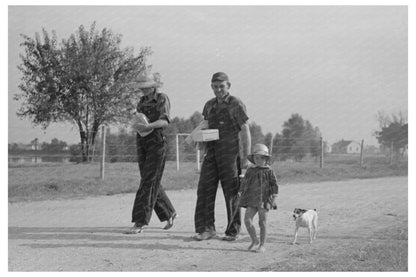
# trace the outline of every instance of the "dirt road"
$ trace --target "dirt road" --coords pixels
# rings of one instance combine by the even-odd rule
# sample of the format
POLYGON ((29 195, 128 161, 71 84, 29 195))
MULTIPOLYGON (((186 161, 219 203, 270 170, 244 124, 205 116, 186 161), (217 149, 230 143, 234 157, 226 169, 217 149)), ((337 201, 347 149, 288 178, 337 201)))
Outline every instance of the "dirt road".
MULTIPOLYGON (((334 271, 355 269, 364 270, 391 270, 387 264, 379 265, 370 259, 366 260, 364 247, 368 245, 396 243, 395 233, 403 227, 407 233, 408 183, 407 177, 388 178, 302 184, 281 185, 277 210, 269 213, 267 252, 262 254, 245 251, 250 241, 244 225, 239 241, 225 242, 219 239, 197 242, 189 238, 194 234, 193 215, 196 199, 196 190, 167 191, 180 216, 172 229, 165 231, 155 215, 144 233, 136 235, 123 234, 130 226, 131 207, 135 196, 131 194, 70 200, 13 203, 8 205, 9 224, 8 257, 9 271, 255 271, 272 270, 295 271, 324 270, 334 271), (295 207, 304 208, 317 208, 319 213, 319 230, 316 242, 309 246, 305 228, 300 231, 297 245, 290 244, 293 237, 294 223, 290 215, 295 207), (336 260, 346 257, 352 259, 337 265, 336 260)), ((220 189, 217 196, 216 217, 217 234, 222 237, 226 225, 224 199, 220 189)), ((407 261, 400 260, 396 263, 404 263, 407 268, 407 261)))

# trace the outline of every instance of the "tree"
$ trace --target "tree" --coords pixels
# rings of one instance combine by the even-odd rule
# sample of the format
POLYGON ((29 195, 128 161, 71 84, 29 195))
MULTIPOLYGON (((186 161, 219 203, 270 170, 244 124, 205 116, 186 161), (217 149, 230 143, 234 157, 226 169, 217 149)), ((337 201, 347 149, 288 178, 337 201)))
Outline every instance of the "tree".
POLYGON ((38 147, 39 142, 38 138, 35 138, 35 139, 31 141, 32 146, 33 145, 35 149, 34 148, 35 151, 39 150, 38 147))
POLYGON ((41 125, 43 129, 47 128, 51 122, 69 122, 77 126, 80 136, 83 161, 88 161, 89 147, 94 145, 95 139, 100 126, 104 124, 125 123, 130 120, 132 111, 140 95, 135 93, 134 82, 141 71, 146 69, 145 60, 147 56, 151 54, 150 48, 142 48, 136 56, 131 49, 120 49, 121 35, 113 34, 109 29, 104 29, 100 32, 96 31, 94 22, 88 32, 82 24, 77 31, 59 45, 54 30, 51 37, 45 29, 42 30, 43 41, 37 32, 34 39, 22 34, 23 41, 21 45, 24 49, 25 53, 21 55, 22 62, 17 68, 23 73, 19 87, 21 93, 15 95, 15 100, 22 100, 22 104, 17 114, 23 118, 28 118, 36 125, 41 125))
POLYGON ((281 134, 277 133, 276 133, 273 138, 272 151, 272 156, 276 157, 277 155, 278 159, 283 160, 283 158, 281 154, 282 152, 283 138, 281 134))
POLYGON ((319 153, 320 147, 319 141, 321 134, 318 128, 314 128, 308 120, 304 120, 299 114, 292 114, 291 118, 283 124, 282 137, 277 139, 277 144, 279 142, 278 153, 283 160, 292 157, 297 161, 301 161, 305 156, 308 153, 316 157, 317 153, 319 153))
POLYGON ((42 151, 49 153, 59 153, 63 152, 66 147, 67 147, 67 143, 65 141, 61 141, 56 138, 55 138, 51 140, 51 143, 42 142, 42 151))
POLYGON ((272 144, 273 137, 272 133, 268 132, 270 133, 267 133, 264 137, 264 144, 269 148, 269 152, 273 153, 273 142, 272 144))
POLYGON ((196 111, 191 115, 190 119, 189 119, 192 124, 192 130, 187 130, 190 131, 191 131, 198 126, 201 121, 203 120, 203 116, 200 112, 196 111))
POLYGON ((264 140, 265 138, 260 125, 259 125, 254 122, 253 122, 249 124, 249 128, 251 137, 251 141, 252 145, 254 145, 258 143, 263 143, 264 145, 264 140))
POLYGON ((8 146, 8 151, 11 152, 17 152, 21 149, 19 149, 19 145, 16 143, 9 143, 8 146))
POLYGON ((378 141, 383 148, 390 148, 393 144, 393 151, 397 153, 403 154, 408 144, 408 130, 407 113, 399 112, 396 114, 386 115, 383 111, 379 111, 377 115, 377 119, 379 122, 379 126, 381 130, 375 132, 374 136, 375 135, 378 141))
POLYGON ((321 133, 319 129, 320 128, 315 127, 315 129, 307 119, 305 122, 305 131, 303 135, 304 140, 305 140, 309 147, 309 152, 315 159, 316 162, 320 154, 322 145, 320 141, 321 137, 321 133))

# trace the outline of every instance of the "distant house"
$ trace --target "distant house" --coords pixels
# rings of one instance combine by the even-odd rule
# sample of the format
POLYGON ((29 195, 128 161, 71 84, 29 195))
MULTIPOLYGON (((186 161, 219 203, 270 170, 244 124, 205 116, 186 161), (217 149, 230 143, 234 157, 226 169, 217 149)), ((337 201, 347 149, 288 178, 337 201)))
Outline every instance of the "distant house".
POLYGON ((18 148, 21 150, 35 150, 35 145, 33 144, 28 144, 18 143, 18 148))
POLYGON ((11 143, 10 145, 9 143, 8 150, 11 151, 20 151, 37 150, 41 150, 41 145, 30 144, 18 143, 11 143))
POLYGON ((330 144, 329 143, 325 141, 323 144, 324 152, 325 153, 330 153, 332 152, 332 148, 330 144))
POLYGON ((332 145, 332 153, 349 154, 355 154, 360 153, 361 149, 361 144, 358 142, 350 140, 342 140, 338 142, 337 142, 332 145))

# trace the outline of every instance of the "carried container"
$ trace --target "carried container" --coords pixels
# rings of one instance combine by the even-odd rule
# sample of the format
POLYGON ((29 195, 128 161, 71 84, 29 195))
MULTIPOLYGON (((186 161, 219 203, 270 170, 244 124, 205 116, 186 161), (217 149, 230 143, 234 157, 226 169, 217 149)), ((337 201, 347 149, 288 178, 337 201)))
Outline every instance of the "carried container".
POLYGON ((203 129, 205 130, 200 130, 196 131, 193 135, 193 140, 197 142, 204 142, 218 140, 219 138, 219 134, 218 129, 203 129))
MULTIPOLYGON (((133 126, 134 126, 139 123, 141 124, 148 125, 149 123, 149 121, 146 115, 142 113, 135 113, 133 116, 133 126)), ((152 128, 152 130, 143 132, 139 131, 136 131, 141 135, 139 136, 144 137, 150 134, 153 130, 152 128)))

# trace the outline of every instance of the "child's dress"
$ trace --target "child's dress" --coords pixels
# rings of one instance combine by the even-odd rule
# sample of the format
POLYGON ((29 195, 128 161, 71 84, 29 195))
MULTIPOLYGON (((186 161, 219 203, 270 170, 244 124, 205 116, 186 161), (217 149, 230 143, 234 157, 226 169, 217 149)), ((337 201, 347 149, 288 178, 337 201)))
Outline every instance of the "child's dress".
POLYGON ((268 166, 260 167, 256 166, 248 168, 244 177, 240 185, 240 190, 241 194, 239 204, 242 207, 256 207, 254 208, 262 207, 270 210, 272 204, 271 201, 271 196, 278 194, 278 189, 277 180, 273 170, 268 166))

